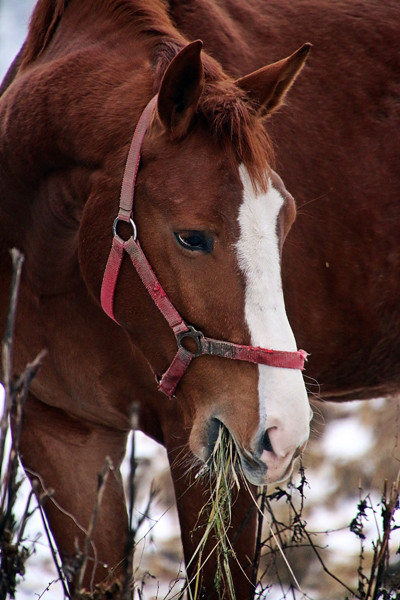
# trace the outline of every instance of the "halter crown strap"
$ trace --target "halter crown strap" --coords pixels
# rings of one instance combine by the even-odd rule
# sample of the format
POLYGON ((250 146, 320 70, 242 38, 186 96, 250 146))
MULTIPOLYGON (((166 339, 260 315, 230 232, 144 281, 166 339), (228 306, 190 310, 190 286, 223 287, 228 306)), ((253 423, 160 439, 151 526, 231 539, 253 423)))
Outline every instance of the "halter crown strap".
POLYGON ((206 337, 192 326, 187 324, 171 302, 152 269, 137 239, 136 225, 133 220, 132 213, 136 179, 140 161, 141 147, 147 130, 150 124, 158 96, 154 96, 144 110, 137 124, 127 158, 121 190, 118 215, 113 224, 113 239, 103 278, 101 293, 101 305, 106 314, 117 323, 114 313, 114 299, 116 286, 124 254, 126 252, 151 298, 172 329, 177 340, 178 350, 170 365, 161 378, 157 378, 160 390, 169 397, 173 396, 179 382, 194 358, 204 355, 209 355, 277 367, 303 370, 307 354, 303 349, 293 352, 279 351, 256 347, 241 345, 206 337), (132 227, 132 236, 127 240, 123 240, 118 234, 118 221, 130 223, 132 227), (186 347, 184 343, 189 337, 196 346, 194 353, 186 347))
POLYGON ((148 128, 159 96, 155 95, 148 103, 140 117, 135 129, 127 159, 121 187, 118 219, 129 221, 132 217, 132 212, 135 190, 135 186, 140 160, 141 152, 141 148, 146 132, 148 128))

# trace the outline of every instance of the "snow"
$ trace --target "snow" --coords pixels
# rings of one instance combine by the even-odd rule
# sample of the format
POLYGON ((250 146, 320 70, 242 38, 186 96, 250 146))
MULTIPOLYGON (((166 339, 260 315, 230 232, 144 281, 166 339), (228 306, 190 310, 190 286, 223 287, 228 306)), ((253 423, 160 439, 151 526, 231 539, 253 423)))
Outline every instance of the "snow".
POLYGON ((343 461, 355 460, 359 459, 364 455, 372 448, 374 441, 372 430, 360 423, 358 418, 355 416, 331 422, 327 425, 322 443, 323 449, 328 459, 343 461))

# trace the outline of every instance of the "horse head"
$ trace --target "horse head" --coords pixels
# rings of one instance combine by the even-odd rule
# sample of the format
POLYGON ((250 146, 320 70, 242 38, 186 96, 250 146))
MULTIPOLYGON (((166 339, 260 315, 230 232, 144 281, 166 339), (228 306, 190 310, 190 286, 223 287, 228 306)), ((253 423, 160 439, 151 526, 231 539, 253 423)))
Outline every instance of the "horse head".
MULTIPOLYGON (((201 52, 202 44, 197 40, 179 51, 164 72, 157 89, 158 99, 141 148, 141 162, 134 189, 135 197, 132 217, 143 252, 175 308, 185 321, 210 338, 237 344, 295 353, 296 343, 286 315, 280 275, 280 257, 284 240, 295 218, 295 202, 267 161, 271 158, 270 144, 261 120, 279 106, 303 64, 309 49, 307 44, 289 57, 235 81, 222 74, 208 57, 205 68, 201 52)), ((183 416, 190 447, 194 455, 205 462, 210 455, 221 423, 227 427, 236 445, 245 475, 250 482, 259 485, 280 480, 290 474, 294 459, 302 452, 309 435, 310 410, 301 370, 230 360, 224 357, 202 355, 192 362, 179 383, 173 399, 166 400, 159 392, 159 403, 177 403, 183 416)), ((133 346, 139 349, 158 378, 166 371, 176 352, 176 340, 129 261, 123 261, 115 292, 115 318, 127 333, 133 346)), ((87 233, 97 208, 88 200, 81 228, 81 264, 88 284, 99 298, 99 273, 92 277, 88 271, 87 233)), ((187 335, 183 343, 186 349, 196 355, 196 340, 187 335)), ((164 426, 166 438, 177 435, 175 421, 164 426)), ((109 210, 109 234, 112 221, 109 210)))

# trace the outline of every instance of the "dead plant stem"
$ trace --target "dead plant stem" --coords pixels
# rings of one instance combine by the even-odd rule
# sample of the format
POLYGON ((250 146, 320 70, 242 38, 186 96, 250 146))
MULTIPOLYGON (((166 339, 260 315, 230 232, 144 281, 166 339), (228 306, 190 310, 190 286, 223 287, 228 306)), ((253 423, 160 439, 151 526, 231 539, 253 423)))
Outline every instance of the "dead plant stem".
POLYGON ((13 265, 10 295, 9 307, 6 324, 5 335, 2 344, 2 380, 5 390, 5 406, 1 420, 0 439, 0 472, 3 464, 6 437, 9 425, 9 418, 12 406, 12 397, 13 387, 12 383, 13 373, 13 336, 15 324, 18 294, 20 283, 23 260, 23 255, 15 248, 10 251, 13 265))
MULTIPOLYGON (((78 600, 89 557, 89 550, 92 543, 94 531, 96 524, 103 494, 109 473, 113 468, 112 462, 110 458, 106 457, 104 466, 101 472, 98 476, 98 483, 94 505, 92 511, 84 546, 82 553, 80 569, 79 570, 76 585, 76 592, 75 596, 78 600)), ((93 569, 93 576, 96 568, 96 560, 93 569)))
POLYGON ((44 530, 48 541, 50 550, 53 560, 55 566, 59 576, 59 579, 62 585, 64 594, 66 598, 71 598, 69 591, 66 584, 65 579, 61 565, 59 563, 56 549, 54 547, 52 539, 47 522, 43 507, 40 499, 38 498, 40 512, 42 520, 44 530))

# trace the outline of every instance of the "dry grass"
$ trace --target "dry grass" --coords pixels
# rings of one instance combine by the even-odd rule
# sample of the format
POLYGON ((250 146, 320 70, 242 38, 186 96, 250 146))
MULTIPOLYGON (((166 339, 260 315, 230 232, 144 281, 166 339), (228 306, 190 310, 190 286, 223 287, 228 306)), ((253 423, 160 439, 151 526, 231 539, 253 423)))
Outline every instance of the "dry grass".
POLYGON ((228 532, 231 526, 232 490, 235 486, 239 490, 240 484, 236 471, 239 464, 237 453, 232 439, 227 430, 222 424, 219 429, 218 436, 211 456, 209 460, 207 472, 210 479, 210 499, 204 507, 199 519, 206 514, 206 527, 202 538, 192 558, 197 563, 197 574, 195 578, 193 592, 188 589, 190 600, 199 600, 201 571, 205 562, 213 555, 212 560, 216 560, 217 568, 214 582, 215 588, 220 597, 226 597, 225 592, 227 592, 232 600, 236 600, 236 596, 230 568, 230 561, 234 556, 234 551, 229 541, 228 532), (206 557, 204 552, 207 541, 212 537, 212 549, 206 557))

